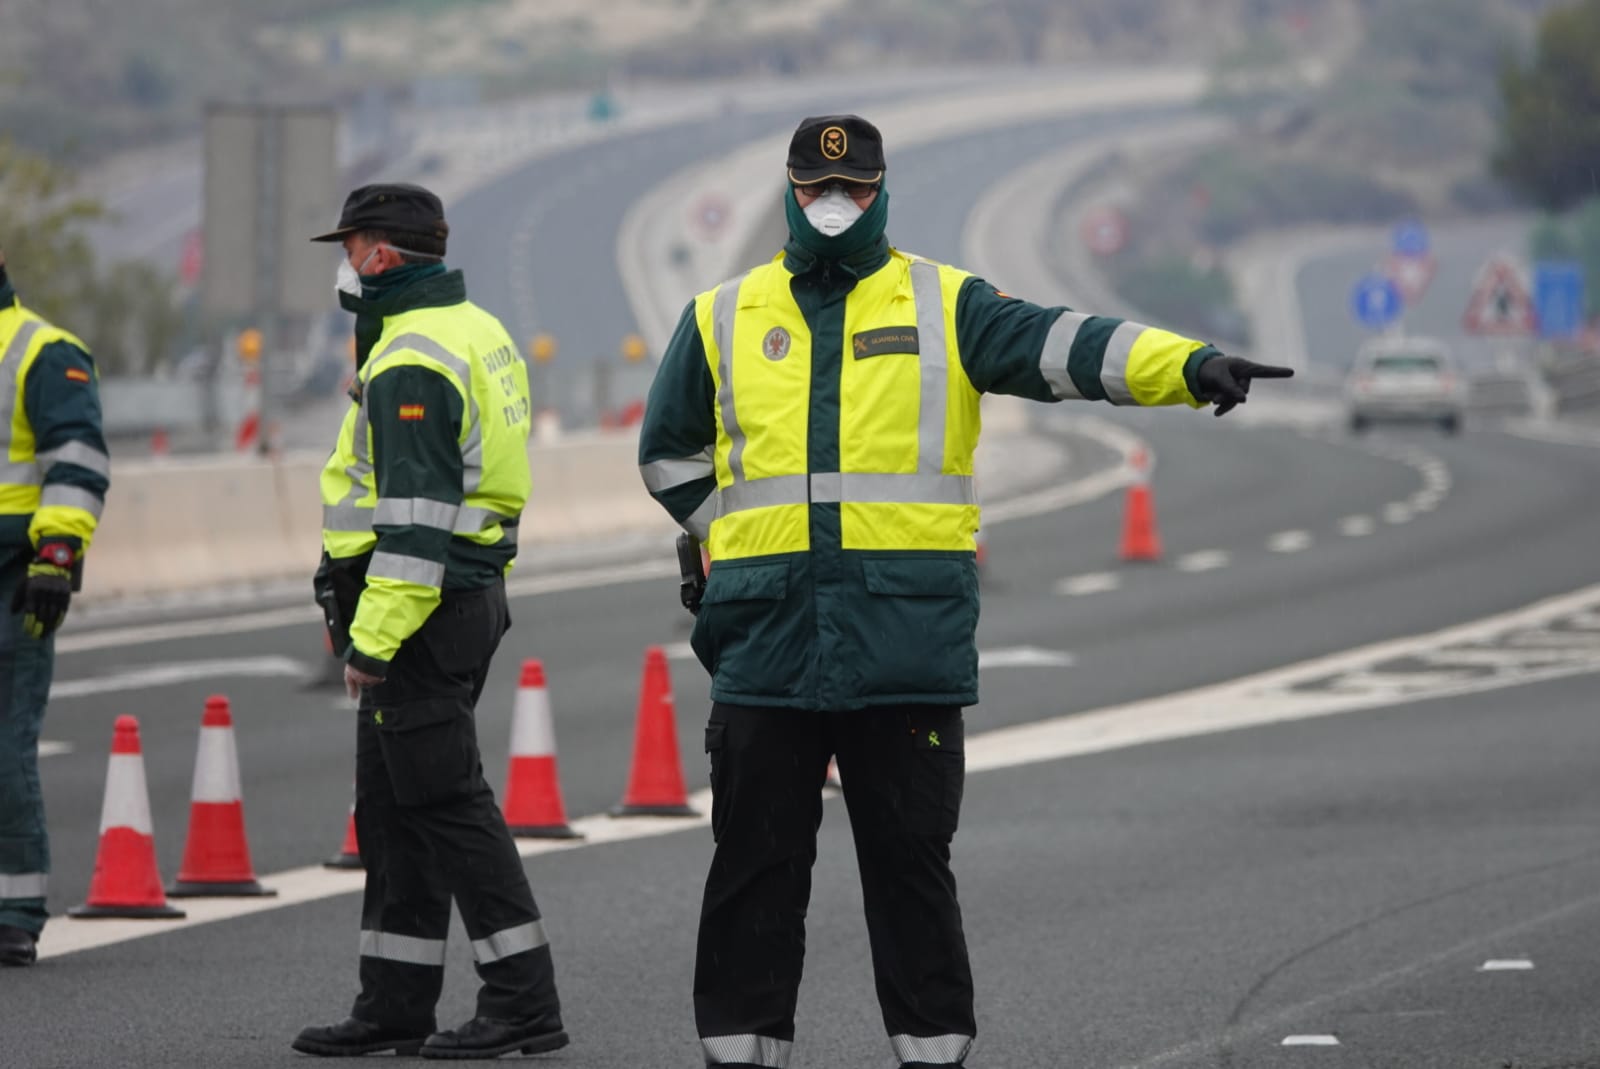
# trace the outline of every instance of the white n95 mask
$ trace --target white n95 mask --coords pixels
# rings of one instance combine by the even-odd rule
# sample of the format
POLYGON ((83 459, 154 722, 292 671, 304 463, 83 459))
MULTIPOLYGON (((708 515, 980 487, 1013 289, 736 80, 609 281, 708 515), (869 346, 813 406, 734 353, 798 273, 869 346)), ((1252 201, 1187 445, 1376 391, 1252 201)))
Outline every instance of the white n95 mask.
POLYGON ((864 209, 840 187, 834 186, 803 209, 804 216, 818 232, 827 237, 835 237, 849 229, 864 213, 864 209))
POLYGON ((336 290, 358 298, 362 297, 362 288, 359 275, 355 268, 345 259, 341 259, 336 270, 336 290))

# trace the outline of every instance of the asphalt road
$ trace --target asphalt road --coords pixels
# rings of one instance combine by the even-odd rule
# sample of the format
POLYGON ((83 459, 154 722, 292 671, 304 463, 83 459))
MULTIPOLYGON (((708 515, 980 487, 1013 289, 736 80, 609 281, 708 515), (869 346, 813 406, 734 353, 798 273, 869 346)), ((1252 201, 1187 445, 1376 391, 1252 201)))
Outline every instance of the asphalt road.
MULTIPOLYGON (((973 774, 955 852, 981 998, 976 1066, 1223 1066, 1540 1067, 1600 1065, 1600 1032, 1593 1019, 1600 798, 1592 768, 1600 740, 1592 673, 973 774), (1338 1046, 1283 1047, 1288 1036, 1333 1036, 1338 1046), (1533 968, 1480 971, 1489 959, 1527 961, 1533 968)), ((1600 512, 1592 502, 1600 450, 1471 431, 1455 439, 1385 433, 1360 441, 1169 411, 1110 414, 1150 443, 1165 563, 1118 563, 1119 499, 992 526, 980 649, 1032 648, 1071 654, 1071 667, 1000 667, 984 672, 982 705, 968 712, 969 735, 1177 692, 1373 642, 1432 631, 1600 582, 1600 512)), ((357 897, 348 895, 56 958, 0 977, 0 1032, 17 1066, 289 1064, 288 1040, 302 1024, 341 1016, 353 991, 357 897)), ((120 675, 110 692, 55 701, 44 734, 74 747, 44 763, 56 858, 52 908, 78 903, 88 883, 112 717, 140 715, 162 871, 170 877, 181 851, 200 702, 218 688, 234 700, 252 848, 262 874, 315 862, 337 847, 349 798, 353 725, 333 694, 275 676, 136 688, 120 675)), ((709 835, 702 829, 539 857, 528 864, 552 933, 574 1047, 543 1061, 566 1066, 697 1065, 688 979, 709 835)), ((537 654, 549 670, 566 801, 573 814, 598 813, 621 796, 643 647, 684 638, 672 579, 659 579, 523 597, 479 714, 487 768, 500 782, 518 659, 537 654)), ((815 887, 795 1067, 885 1063, 842 809, 829 801, 815 887)), ((960 224, 982 186, 1071 136, 1073 126, 1049 125, 907 154, 899 169, 920 178, 895 186, 891 236, 908 250, 957 258, 960 224)), ((173 662, 317 655, 316 630, 308 623, 62 654, 58 680, 83 682, 173 662)), ((698 741, 707 681, 693 663, 674 661, 679 733, 692 790, 706 782, 698 741)), ((465 946, 456 938, 442 1020, 471 1013, 465 946)), ((1042 412, 1041 433, 1070 435, 1076 408, 1042 412)), ((1070 439, 1080 470, 1105 461, 1086 441, 1070 439)))

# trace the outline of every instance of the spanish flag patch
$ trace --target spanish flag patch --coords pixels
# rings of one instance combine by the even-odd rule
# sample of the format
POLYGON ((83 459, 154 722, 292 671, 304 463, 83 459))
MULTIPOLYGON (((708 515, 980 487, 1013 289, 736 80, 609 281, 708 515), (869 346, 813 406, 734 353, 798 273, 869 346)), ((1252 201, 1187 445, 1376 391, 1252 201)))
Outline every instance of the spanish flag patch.
POLYGON ((91 378, 89 372, 79 368, 68 368, 65 372, 66 378, 73 381, 85 383, 89 382, 91 378))
POLYGON ((425 406, 421 404, 401 404, 399 408, 399 419, 403 421, 419 421, 423 419, 425 414, 425 406))

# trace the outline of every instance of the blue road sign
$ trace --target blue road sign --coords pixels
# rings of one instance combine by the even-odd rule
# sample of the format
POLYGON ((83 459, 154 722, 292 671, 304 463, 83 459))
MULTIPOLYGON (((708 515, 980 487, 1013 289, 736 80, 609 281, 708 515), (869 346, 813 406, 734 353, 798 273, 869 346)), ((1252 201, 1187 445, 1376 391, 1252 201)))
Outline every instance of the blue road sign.
POLYGON ((1386 275, 1371 273, 1358 280, 1351 294, 1351 310, 1354 317, 1361 325, 1373 329, 1383 328, 1399 317, 1403 307, 1403 300, 1397 285, 1386 275))
POLYGON ((1422 257, 1429 253, 1431 244, 1428 230, 1422 223, 1412 220, 1396 226, 1392 235, 1392 249, 1395 254, 1404 257, 1422 257))
POLYGON ((1573 338, 1581 332, 1585 317, 1585 275, 1583 265, 1575 262, 1557 261, 1546 261, 1535 264, 1534 299, 1540 337, 1546 339, 1573 338))

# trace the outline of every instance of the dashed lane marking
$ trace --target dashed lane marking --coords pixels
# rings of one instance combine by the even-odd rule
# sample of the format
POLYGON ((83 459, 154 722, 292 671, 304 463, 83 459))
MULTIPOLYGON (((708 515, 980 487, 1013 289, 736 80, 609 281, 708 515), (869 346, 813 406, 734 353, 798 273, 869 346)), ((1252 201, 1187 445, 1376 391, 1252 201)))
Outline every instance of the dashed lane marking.
POLYGON ((1231 559, 1228 551, 1218 550, 1205 550, 1190 553, 1180 558, 1176 563, 1176 568, 1181 571, 1195 573, 1219 569, 1227 566, 1231 559))
POLYGON ((1284 554, 1300 552, 1309 548, 1313 543, 1313 537, 1309 532, 1302 530, 1291 530, 1278 533, 1270 537, 1267 542, 1267 546, 1270 551, 1284 554))
POLYGON ((283 656, 262 656, 258 657, 215 659, 150 665, 106 675, 77 679, 53 681, 48 698, 55 700, 105 693, 164 687, 207 679, 257 678, 276 677, 304 678, 309 669, 303 662, 283 656))
POLYGON ((38 754, 40 758, 66 754, 72 752, 73 748, 72 744, 66 742, 53 740, 41 740, 38 744, 38 754))
POLYGON ((1329 1034, 1300 1034, 1286 1036, 1281 1042, 1281 1046, 1340 1046, 1339 1042, 1336 1036, 1329 1034))
POLYGON ((1522 958, 1518 959, 1490 959, 1477 969, 1484 972, 1495 971, 1527 971, 1535 968, 1531 959, 1522 958))
POLYGON ((1383 509, 1383 517, 1386 523, 1393 525, 1398 525, 1410 522, 1414 517, 1413 509, 1407 503, 1390 503, 1383 509))
POLYGON ((1348 537, 1363 537, 1371 535, 1376 529, 1376 523, 1371 517, 1363 515, 1353 515, 1341 520, 1339 526, 1340 533, 1348 537))
POLYGON ((1056 586, 1056 593, 1063 596, 1081 596, 1113 591, 1120 587, 1121 579, 1116 573, 1101 572, 1082 575, 1059 580, 1056 586))

